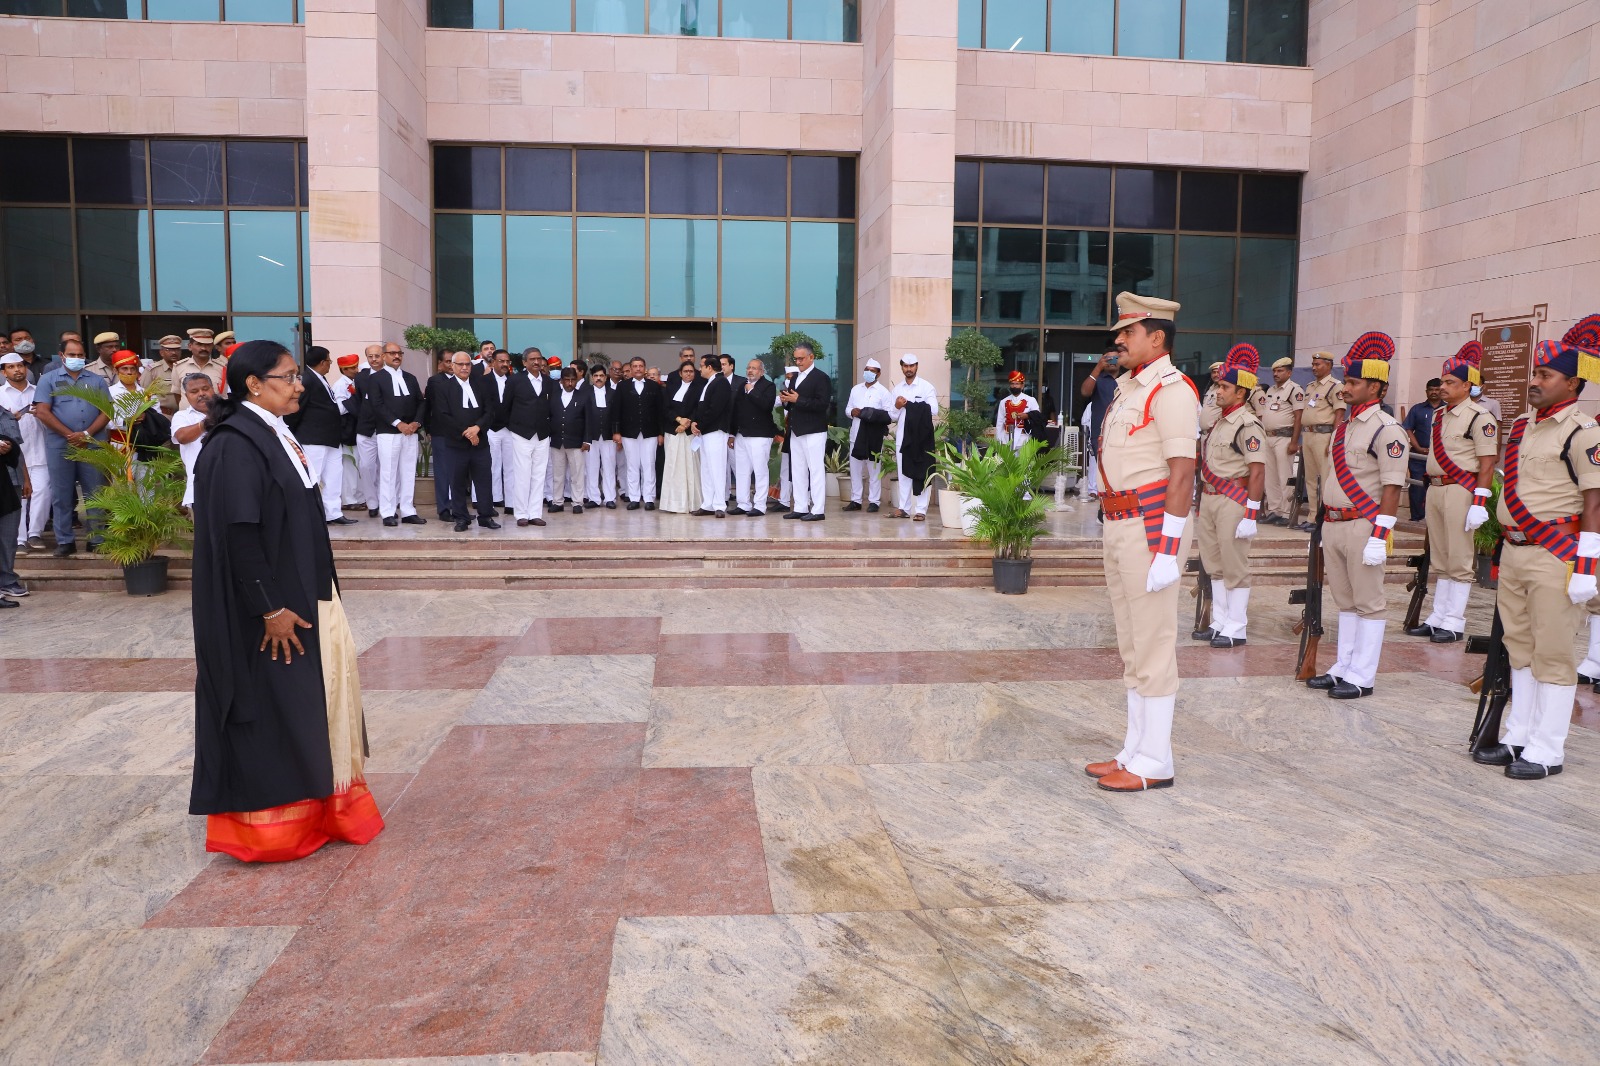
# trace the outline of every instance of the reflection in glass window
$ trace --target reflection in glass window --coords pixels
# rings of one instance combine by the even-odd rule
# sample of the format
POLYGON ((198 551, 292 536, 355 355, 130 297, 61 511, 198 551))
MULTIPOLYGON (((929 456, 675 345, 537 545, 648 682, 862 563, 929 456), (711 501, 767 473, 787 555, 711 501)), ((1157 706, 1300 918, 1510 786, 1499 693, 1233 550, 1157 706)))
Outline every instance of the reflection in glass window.
POLYGON ((144 210, 82 209, 78 211, 78 241, 81 302, 84 308, 99 310, 152 310, 148 213, 144 210))
POLYGON ((979 381, 980 393, 972 399, 992 411, 1005 390, 1001 383, 1010 369, 1020 369, 1032 381, 1037 382, 1041 348, 1040 332, 1035 328, 985 328, 981 332, 1001 348, 1005 365, 999 370, 982 371, 979 381))
POLYGON ((730 153, 722 157, 723 176, 722 181, 723 212, 728 215, 783 217, 787 211, 787 177, 788 157, 781 155, 762 155, 730 153))
POLYGON ((154 204, 177 205, 219 205, 223 201, 222 178, 222 143, 214 141, 151 140, 149 147, 153 200, 154 204))
POLYGON ((309 253, 309 212, 303 210, 299 215, 301 279, 302 290, 301 297, 301 309, 309 314, 312 306, 311 295, 311 269, 309 253))
POLYGON ((796 40, 835 41, 856 41, 859 37, 859 0, 795 0, 792 7, 792 24, 791 37, 796 40))
POLYGON ((953 248, 952 319, 956 321, 975 321, 977 313, 977 227, 957 226, 954 231, 953 248))
POLYGON ((717 214, 717 154, 709 152, 679 152, 653 151, 649 156, 650 188, 650 211, 657 214, 712 215, 717 214))
POLYGON ((577 273, 578 314, 582 316, 627 317, 642 316, 645 311, 645 284, 644 219, 579 216, 577 220, 577 273))
POLYGON ((1115 181, 1116 187, 1115 223, 1119 227, 1156 229, 1171 229, 1176 227, 1176 208, 1177 174, 1173 171, 1152 170, 1133 168, 1117 168, 1115 181))
POLYGON ((855 225, 847 223, 793 222, 790 233, 790 318, 840 319, 853 317, 855 268, 855 225))
POLYGON ((571 320, 549 319, 509 319, 506 324, 507 349, 520 355, 529 347, 537 347, 545 358, 558 357, 565 363, 570 362, 573 352, 573 324, 571 320))
POLYGON ((78 203, 144 205, 147 201, 147 187, 145 167, 145 142, 141 139, 76 138, 73 144, 74 159, 73 182, 78 203))
POLYGON ((1251 0, 1248 13, 1248 43, 1245 57, 1248 62, 1300 66, 1305 65, 1307 33, 1306 22, 1307 0, 1251 0))
POLYGON ((1047 222, 1053 226, 1077 226, 1106 227, 1110 224, 1112 168, 1068 165, 1051 165, 1049 171, 1047 222))
POLYGON ((786 265, 785 233, 786 224, 782 222, 728 220, 722 223, 722 316, 733 318, 782 318, 785 312, 786 265))
POLYGON ((1243 34, 1244 0, 1186 0, 1184 11, 1184 57, 1195 60, 1239 62, 1243 57, 1243 34))
POLYGON ((259 339, 275 341, 294 353, 302 353, 301 334, 305 324, 296 316, 252 316, 238 316, 230 324, 238 337, 254 340, 259 339))
MULTIPOLYGON (((727 352, 735 357, 736 373, 742 373, 746 362, 753 357, 762 358, 771 377, 779 370, 778 361, 770 353, 771 339, 787 331, 783 321, 766 321, 761 322, 724 322, 720 325, 718 337, 718 351, 727 352)), ((809 325, 803 329, 810 334, 827 349, 824 340, 813 331, 809 325)))
POLYGON ((643 6, 638 0, 576 0, 576 19, 578 32, 608 34, 640 34, 644 33, 643 6))
POLYGON ((573 154, 570 149, 508 148, 505 153, 505 206, 508 211, 531 211, 570 212, 572 207, 573 154))
POLYGON ((436 303, 440 313, 498 313, 501 309, 502 260, 500 215, 435 215, 435 277, 436 303))
MULTIPOLYGON (((815 365, 832 380, 836 407, 841 406, 846 402, 853 383, 848 377, 841 377, 841 368, 854 368, 853 327, 846 325, 804 322, 793 324, 791 328, 809 335, 822 347, 815 365)), ((768 363, 774 362, 769 358, 768 363)))
POLYGON ((1051 52, 1090 55, 1109 55, 1113 52, 1116 11, 1115 0, 1051 0, 1051 21, 1050 48, 1051 52))
POLYGON ((722 33, 724 37, 743 38, 784 39, 788 37, 788 0, 723 0, 722 33))
POLYGON ((1114 243, 1112 288, 1114 292, 1129 291, 1139 294, 1169 298, 1165 294, 1172 292, 1173 278, 1173 236, 1165 234, 1116 233, 1114 243))
POLYGON ((987 5, 985 21, 985 40, 988 48, 1015 51, 1045 51, 1046 0, 992 0, 987 5))
POLYGON ((1246 174, 1243 179, 1243 205, 1241 228, 1244 232, 1292 235, 1298 232, 1301 192, 1299 175, 1246 174))
MULTIPOLYGON (((1293 353, 1290 347, 1290 337, 1285 334, 1263 334, 1259 335, 1243 334, 1235 338, 1236 342, 1253 344, 1258 350, 1263 368, 1270 368, 1271 364, 1280 358, 1291 357, 1293 353)), ((1263 378, 1270 380, 1270 371, 1263 371, 1263 378)))
POLYGON ((230 22, 287 23, 296 21, 296 12, 293 0, 227 0, 225 7, 226 20, 230 22))
POLYGON ((66 203, 69 199, 68 141, 61 137, 0 136, 0 159, 5 162, 0 168, 0 200, 30 203, 66 203))
POLYGON ((67 208, 6 208, 2 214, 4 241, 0 243, 0 254, 4 255, 5 305, 7 309, 69 310, 75 306, 70 214, 67 208))
POLYGON ((581 212, 620 213, 643 213, 645 208, 645 152, 622 150, 586 150, 576 151, 577 181, 577 209, 581 212))
POLYGON ((470 210, 498 210, 501 205, 501 154, 498 148, 440 145, 434 150, 434 202, 436 207, 470 210))
POLYGON ((1045 249, 1045 322, 1052 324, 1072 324, 1100 326, 1107 322, 1107 288, 1109 281, 1109 234, 1079 230, 1050 230, 1045 249))
MULTIPOLYGON (((1211 362, 1223 362, 1234 341, 1229 333, 1198 333, 1188 328, 1186 304, 1179 321, 1174 344, 1173 357, 1174 364, 1191 378, 1202 393, 1209 387, 1209 369, 1211 362)), ((1260 378, 1270 381, 1270 373, 1263 370, 1260 378)), ((1263 363, 1263 367, 1271 366, 1269 361, 1263 363)))
POLYGON ((1237 174, 1190 171, 1182 175, 1181 212, 1180 224, 1184 230, 1234 232, 1238 225, 1237 211, 1239 178, 1237 174))
POLYGON ((508 312, 512 314, 572 315, 573 311, 572 264, 573 246, 573 225, 571 216, 513 216, 506 217, 506 283, 508 312))
POLYGON ((1035 229, 986 229, 982 238, 980 319, 987 322, 1038 321, 1041 279, 1042 231, 1035 229))
POLYGON ((297 219, 293 213, 265 211, 235 211, 229 213, 229 248, 232 271, 232 308, 243 311, 293 311, 299 306, 296 242, 297 219))
POLYGON ((794 156, 791 161, 792 175, 792 215, 798 217, 854 219, 856 215, 856 167, 854 157, 818 156, 794 156))
POLYGON ((231 205, 295 207, 297 168, 294 143, 269 141, 231 141, 226 145, 228 201, 231 205))
POLYGON ((713 219, 652 218, 650 225, 650 316, 664 318, 712 318, 716 316, 717 241, 717 222, 713 219))
POLYGON ((1236 327, 1242 330, 1289 330, 1293 328, 1292 312, 1295 289, 1296 241, 1262 238, 1241 238, 1239 245, 1238 295, 1236 327))
POLYGON ((650 13, 649 32, 656 35, 713 36, 717 35, 718 11, 717 0, 648 0, 650 13))
POLYGON ((983 167, 983 218, 986 223, 1014 223, 1038 225, 1043 216, 1044 167, 1036 164, 992 163, 983 167))
MULTIPOLYGON (((90 18, 140 19, 142 7, 140 0, 66 0, 66 12, 67 17, 90 18)), ((61 13, 61 6, 54 0, 27 0, 15 8, 8 5, 5 10, 5 14, 32 15, 56 15, 61 13)))
POLYGON ((958 48, 982 48, 983 13, 983 0, 958 0, 958 48))
MULTIPOLYGON (((570 31, 572 27, 572 10, 570 0, 504 0, 505 29, 514 29, 536 31, 570 31)), ((489 26, 475 28, 495 28, 494 21, 497 16, 494 5, 483 0, 477 0, 474 4, 474 18, 481 17, 489 20, 489 26), (482 11, 481 16, 477 14, 478 9, 482 11)))
POLYGON ((1179 248, 1177 284, 1174 298, 1182 304, 1182 319, 1185 326, 1200 329, 1232 329, 1235 237, 1181 236, 1179 248))
MULTIPOLYGON (((444 28, 477 29, 499 29, 500 10, 499 0, 429 0, 429 26, 444 28)), ((533 29, 537 27, 516 27, 511 25, 513 6, 519 0, 507 0, 506 10, 507 28, 522 28, 533 29)), ((570 30, 570 0, 561 5, 566 25, 554 28, 570 30)))
POLYGON ((956 222, 977 222, 979 218, 979 199, 981 164, 974 161, 957 161, 955 172, 955 202, 954 217, 956 222))
POLYGON ((220 211, 155 211, 154 216, 154 253, 158 309, 164 311, 222 311, 227 309, 224 213, 220 211))
POLYGON ((1117 55, 1156 58, 1177 58, 1179 54, 1181 0, 1121 0, 1117 49, 1117 55))

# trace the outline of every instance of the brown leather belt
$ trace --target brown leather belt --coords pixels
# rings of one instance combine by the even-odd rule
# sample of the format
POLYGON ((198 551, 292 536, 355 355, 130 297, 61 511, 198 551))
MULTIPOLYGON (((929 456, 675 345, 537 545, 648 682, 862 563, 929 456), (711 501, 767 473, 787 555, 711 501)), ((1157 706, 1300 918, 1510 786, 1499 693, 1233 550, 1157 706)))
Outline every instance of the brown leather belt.
MULTIPOLYGON (((1241 476, 1232 478, 1225 478, 1219 479, 1226 482, 1230 482, 1235 485, 1241 488, 1248 488, 1248 476, 1241 476)), ((1226 494, 1215 488, 1207 481, 1202 481, 1202 491, 1204 495, 1213 495, 1224 496, 1226 494)))
POLYGON ((1326 506, 1324 510, 1324 517, 1326 522, 1340 522, 1356 520, 1363 517, 1357 509, 1326 506))
POLYGON ((1284 427, 1266 430, 1267 435, 1273 437, 1292 437, 1293 433, 1293 427, 1284 427))
MULTIPOLYGON (((1503 525, 1502 531, 1506 541, 1514 545, 1522 546, 1532 543, 1531 537, 1519 527, 1511 525, 1503 525)), ((1555 520, 1545 523, 1560 532, 1575 536, 1579 533, 1579 519, 1574 516, 1565 519, 1555 520)))
POLYGON ((1430 475, 1426 477, 1426 484, 1431 487, 1452 486, 1464 487, 1452 478, 1444 476, 1438 476, 1430 475))
POLYGON ((1331 423, 1324 425, 1304 425, 1302 428, 1307 432, 1323 434, 1331 434, 1335 428, 1331 423))
POLYGON ((1133 518, 1143 518, 1138 493, 1132 490, 1121 491, 1101 494, 1098 499, 1102 510, 1103 518, 1108 521, 1123 520, 1133 518))

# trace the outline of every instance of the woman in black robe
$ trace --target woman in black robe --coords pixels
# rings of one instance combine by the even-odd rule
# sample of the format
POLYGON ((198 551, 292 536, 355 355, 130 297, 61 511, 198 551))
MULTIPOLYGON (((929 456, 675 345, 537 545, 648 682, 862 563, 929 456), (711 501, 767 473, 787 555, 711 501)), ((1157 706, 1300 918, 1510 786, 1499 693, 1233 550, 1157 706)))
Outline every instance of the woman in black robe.
POLYGON ((376 836, 384 824, 361 773, 366 749, 354 644, 338 596, 332 553, 315 478, 283 416, 297 411, 303 387, 294 358, 276 342, 252 341, 237 347, 226 368, 227 398, 214 398, 207 418, 207 445, 196 462, 193 616, 197 663, 195 760, 190 812, 207 816, 207 851, 224 852, 244 861, 281 861, 305 857, 333 838, 361 845, 376 836))

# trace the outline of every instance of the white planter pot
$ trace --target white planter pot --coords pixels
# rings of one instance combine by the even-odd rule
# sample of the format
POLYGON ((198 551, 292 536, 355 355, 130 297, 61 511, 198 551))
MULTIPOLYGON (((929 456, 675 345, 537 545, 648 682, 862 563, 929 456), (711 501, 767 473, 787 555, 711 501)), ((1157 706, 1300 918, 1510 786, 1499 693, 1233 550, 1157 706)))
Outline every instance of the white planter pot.
POLYGON ((825 478, 825 493, 827 497, 836 499, 840 497, 839 488, 839 475, 832 475, 825 478))
POLYGON ((965 535, 970 536, 974 534, 976 523, 976 514, 979 504, 977 500, 963 496, 956 492, 948 489, 939 489, 938 496, 941 524, 948 529, 961 529, 965 535))
POLYGON ((961 527, 964 534, 969 537, 974 535, 976 531, 980 502, 976 499, 961 497, 961 527))
POLYGON ((850 498, 850 476, 846 473, 842 473, 834 476, 836 484, 835 489, 838 498, 842 501, 848 501, 850 498))

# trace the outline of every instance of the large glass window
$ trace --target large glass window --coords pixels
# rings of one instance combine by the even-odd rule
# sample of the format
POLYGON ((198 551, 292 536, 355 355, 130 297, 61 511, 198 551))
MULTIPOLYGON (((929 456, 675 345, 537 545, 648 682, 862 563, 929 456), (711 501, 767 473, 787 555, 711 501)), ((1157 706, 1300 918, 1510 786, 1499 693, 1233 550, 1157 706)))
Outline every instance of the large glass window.
POLYGON ((724 316, 736 318, 774 318, 783 316, 786 284, 785 224, 778 222, 728 220, 723 223, 722 240, 722 305, 724 316))
POLYGON ((297 263, 298 218, 292 212, 238 211, 229 214, 229 252, 231 264, 232 307, 239 311, 295 311, 299 305, 299 274, 297 263))
POLYGON ((1307 0, 959 0, 959 46, 969 48, 1188 59, 1302 66, 1306 64, 1307 0))
POLYGON ((853 317, 855 273, 855 225, 848 223, 794 222, 790 228, 790 263, 789 286, 791 317, 809 319, 848 319, 853 317))
POLYGON ((119 311, 153 311, 151 281, 150 234, 148 212, 144 210, 80 209, 77 213, 78 257, 82 303, 88 307, 119 311))
POLYGON ((77 305, 73 279, 72 223, 70 209, 61 208, 7 207, 1 217, 0 249, 4 254, 6 307, 11 320, 27 325, 27 317, 20 309, 58 310, 71 309, 77 305))
POLYGON ((227 260, 225 254, 224 212, 218 211, 178 211, 158 210, 153 213, 154 258, 160 310, 182 312, 217 312, 227 308, 227 260))
MULTIPOLYGON (((839 41, 859 41, 859 0, 598 0, 596 0, 428 0, 428 25, 441 28, 518 29, 591 33, 839 41)), ((151 3, 205 3, 209 0, 147 0, 151 3)), ((60 0, 3 0, 12 5, 60 0)), ((253 3, 271 4, 290 0, 248 0, 253 3)))
POLYGON ((655 318, 706 319, 717 317, 717 223, 714 219, 652 218, 650 228, 650 316, 655 318))
POLYGON ((594 216, 578 216, 577 221, 577 309, 579 315, 599 317, 641 317, 645 311, 645 228, 643 219, 594 216))
MULTIPOLYGON (((294 0, 0 0, 0 15, 39 16, 59 16, 81 18, 215 22, 219 21, 240 22, 289 23, 301 21, 302 5, 294 0)), ((565 6, 571 0, 558 0, 565 6)))
POLYGON ((506 219, 506 277, 507 311, 512 314, 569 316, 573 307, 573 219, 569 216, 508 215, 506 219))

